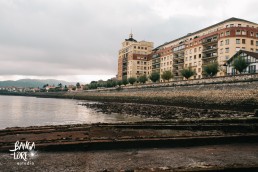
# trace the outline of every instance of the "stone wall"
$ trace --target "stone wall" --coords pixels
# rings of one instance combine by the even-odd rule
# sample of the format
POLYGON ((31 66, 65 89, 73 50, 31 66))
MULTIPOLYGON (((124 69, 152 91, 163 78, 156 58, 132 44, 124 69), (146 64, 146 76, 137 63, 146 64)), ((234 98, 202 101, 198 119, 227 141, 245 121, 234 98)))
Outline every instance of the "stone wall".
POLYGON ((76 99, 94 100, 101 101, 112 101, 134 103, 144 103, 159 104, 181 106, 188 107, 201 108, 224 109, 236 110, 249 111, 254 111, 254 109, 258 109, 258 81, 253 81, 251 82, 223 83, 217 84, 184 85, 178 86, 178 85, 163 87, 142 88, 126 89, 120 90, 98 91, 84 92, 70 93, 66 93, 66 97, 72 97, 76 99))

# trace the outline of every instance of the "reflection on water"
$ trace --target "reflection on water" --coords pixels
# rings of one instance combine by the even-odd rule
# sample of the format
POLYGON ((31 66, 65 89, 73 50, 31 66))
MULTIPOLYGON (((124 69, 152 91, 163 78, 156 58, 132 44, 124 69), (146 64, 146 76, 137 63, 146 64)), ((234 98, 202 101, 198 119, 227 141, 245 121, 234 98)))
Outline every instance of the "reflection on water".
POLYGON ((31 97, 13 96, 0 96, 0 129, 8 127, 15 127, 36 126, 49 125, 72 124, 88 123, 107 122, 113 122, 136 121, 144 120, 137 117, 130 117, 125 115, 117 114, 113 114, 109 115, 97 112, 84 106, 78 105, 81 101, 66 99, 40 98, 31 97))

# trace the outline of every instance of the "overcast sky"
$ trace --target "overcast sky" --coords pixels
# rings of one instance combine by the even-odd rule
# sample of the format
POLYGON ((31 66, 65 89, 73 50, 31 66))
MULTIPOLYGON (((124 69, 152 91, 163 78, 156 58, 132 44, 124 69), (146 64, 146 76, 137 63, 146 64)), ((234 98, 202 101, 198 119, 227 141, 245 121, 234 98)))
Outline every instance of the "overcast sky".
POLYGON ((127 38, 132 28, 135 39, 139 40, 154 41, 154 47, 191 32, 193 32, 231 17, 238 17, 258 23, 258 0, 246 0, 242 1, 232 0, 0 0, 0 80, 28 78, 47 78, 60 79, 70 81, 88 82, 92 80, 107 79, 116 75, 117 71, 117 56, 122 41, 127 38))

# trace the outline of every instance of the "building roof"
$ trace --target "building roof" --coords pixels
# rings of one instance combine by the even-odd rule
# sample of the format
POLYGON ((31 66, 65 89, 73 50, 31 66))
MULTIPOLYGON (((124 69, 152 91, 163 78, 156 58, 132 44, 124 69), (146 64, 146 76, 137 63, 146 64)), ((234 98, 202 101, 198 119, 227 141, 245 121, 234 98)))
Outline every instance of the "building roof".
POLYGON ((129 35, 129 39, 125 39, 125 41, 131 41, 136 42, 138 41, 133 38, 133 34, 131 32, 129 35))
POLYGON ((227 62, 228 63, 229 63, 236 57, 240 54, 243 53, 245 53, 250 56, 254 58, 258 59, 258 53, 248 51, 242 50, 240 50, 232 56, 227 62))
POLYGON ((184 36, 171 41, 165 43, 155 48, 154 50, 166 45, 171 43, 175 41, 178 41, 179 40, 187 37, 198 33, 211 28, 218 26, 224 23, 234 21, 238 21, 247 22, 253 24, 258 24, 253 22, 252 22, 242 19, 233 17, 231 18, 230 18, 221 22, 218 23, 202 29, 192 33, 188 33, 188 34, 184 36))

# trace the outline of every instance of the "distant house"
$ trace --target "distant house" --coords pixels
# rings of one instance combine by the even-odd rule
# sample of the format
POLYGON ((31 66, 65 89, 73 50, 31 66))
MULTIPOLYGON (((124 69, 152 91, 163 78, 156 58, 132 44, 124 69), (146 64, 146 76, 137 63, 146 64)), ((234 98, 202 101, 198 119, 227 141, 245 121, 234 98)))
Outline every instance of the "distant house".
POLYGON ((233 67, 233 63, 235 59, 239 56, 244 58, 249 64, 249 66, 242 72, 243 74, 254 73, 258 73, 258 53, 246 51, 244 50, 240 50, 226 62, 226 67, 227 75, 233 75, 237 74, 237 72, 235 68, 233 67))
POLYGON ((55 89, 57 87, 53 86, 46 86, 45 88, 47 92, 51 89, 55 89))
POLYGON ((73 85, 68 85, 67 89, 68 87, 68 91, 73 91, 77 88, 73 85))

